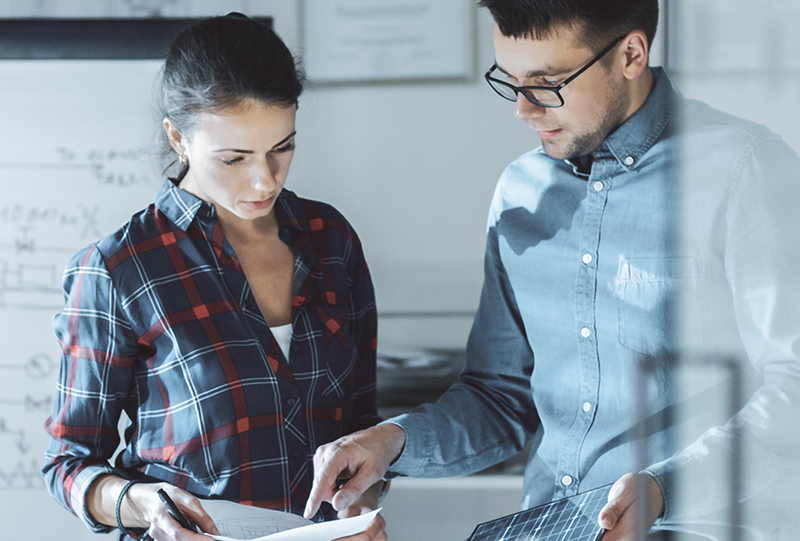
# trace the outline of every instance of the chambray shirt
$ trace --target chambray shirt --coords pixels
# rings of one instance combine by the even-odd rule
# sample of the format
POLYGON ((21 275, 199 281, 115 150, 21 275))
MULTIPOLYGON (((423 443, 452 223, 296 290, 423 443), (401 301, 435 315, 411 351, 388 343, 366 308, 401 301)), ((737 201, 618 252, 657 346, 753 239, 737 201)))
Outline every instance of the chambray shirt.
MULTIPOLYGON (((65 309, 54 318, 54 329, 63 351, 53 414, 45 426, 51 438, 43 471, 50 492, 56 500, 97 532, 112 530, 93 521, 84 507, 86 490, 97 476, 108 473, 171 483, 203 498, 216 498, 302 514, 313 477, 312 457, 317 446, 378 422, 375 405, 376 312, 370 275, 356 233, 339 213, 329 205, 300 198, 284 189, 275 203, 280 238, 295 251, 290 364, 284 356, 259 309, 234 251, 223 234, 214 208, 166 180, 154 204, 134 217, 122 229, 74 255, 64 274, 65 309), (125 431, 126 443, 113 468, 109 462, 119 442, 117 425, 124 412, 130 420, 125 431)), ((335 518, 331 507, 326 507, 318 518, 335 518)))
POLYGON ((741 471, 739 497, 748 497, 746 521, 766 533, 797 512, 780 480, 785 468, 800 465, 800 233, 800 159, 780 138, 763 127, 730 116, 679 96, 662 70, 654 68, 655 88, 642 107, 596 149, 590 175, 583 174, 570 162, 551 158, 540 148, 525 154, 503 171, 489 213, 484 282, 479 309, 468 341, 466 367, 459 380, 438 402, 389 421, 404 428, 408 443, 391 472, 421 477, 453 476, 474 472, 505 459, 533 440, 525 474, 523 509, 612 483, 627 472, 644 470, 654 476, 666 498, 663 526, 698 530, 728 517, 733 471, 741 471), (744 459, 737 468, 737 443, 744 459))

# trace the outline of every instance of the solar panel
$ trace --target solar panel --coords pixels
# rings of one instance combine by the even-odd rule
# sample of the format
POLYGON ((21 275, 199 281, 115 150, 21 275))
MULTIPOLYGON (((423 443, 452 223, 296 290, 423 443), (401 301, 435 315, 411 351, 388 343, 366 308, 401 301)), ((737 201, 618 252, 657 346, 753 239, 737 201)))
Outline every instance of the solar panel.
POLYGON ((468 541, 512 541, 516 540, 533 541, 599 541, 605 531, 598 524, 597 518, 601 509, 608 502, 608 494, 612 485, 607 485, 590 491, 480 524, 474 530, 468 541))

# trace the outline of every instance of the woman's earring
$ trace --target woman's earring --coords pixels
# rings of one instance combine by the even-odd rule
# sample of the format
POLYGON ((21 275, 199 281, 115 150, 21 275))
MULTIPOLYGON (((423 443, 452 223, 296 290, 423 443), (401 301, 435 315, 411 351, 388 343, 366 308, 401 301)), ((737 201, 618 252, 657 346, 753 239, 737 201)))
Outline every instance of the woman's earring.
POLYGON ((179 156, 179 160, 181 164, 185 166, 188 165, 188 159, 185 155, 181 154, 179 156))

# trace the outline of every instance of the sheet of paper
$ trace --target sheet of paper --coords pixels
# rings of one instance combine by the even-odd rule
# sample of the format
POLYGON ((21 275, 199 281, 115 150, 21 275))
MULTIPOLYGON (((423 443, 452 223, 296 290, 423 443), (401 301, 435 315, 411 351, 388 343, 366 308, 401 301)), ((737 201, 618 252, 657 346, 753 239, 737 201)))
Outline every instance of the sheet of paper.
POLYGON ((298 515, 240 504, 224 500, 202 500, 201 504, 214 521, 221 534, 221 539, 252 540, 293 528, 314 524, 313 522, 298 515))
POLYGON ((211 536, 218 541, 240 541, 244 540, 259 541, 330 541, 362 532, 377 514, 379 509, 367 514, 351 518, 321 523, 314 523, 298 515, 238 504, 221 500, 205 500, 201 502, 204 508, 214 521, 221 535, 211 536))

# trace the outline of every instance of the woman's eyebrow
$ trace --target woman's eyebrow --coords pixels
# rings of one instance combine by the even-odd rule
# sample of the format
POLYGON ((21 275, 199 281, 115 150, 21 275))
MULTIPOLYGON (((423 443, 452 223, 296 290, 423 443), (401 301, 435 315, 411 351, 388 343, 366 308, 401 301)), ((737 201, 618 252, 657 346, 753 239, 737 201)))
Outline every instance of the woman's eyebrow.
MULTIPOLYGON (((212 151, 216 153, 223 152, 233 152, 245 154, 253 154, 253 150, 248 150, 232 148, 225 148, 212 151)), ((273 148, 277 147, 283 144, 296 135, 296 130, 288 135, 283 139, 273 146, 273 148)))
POLYGON ((279 146, 283 144, 296 135, 296 130, 295 130, 290 133, 290 134, 275 145, 272 147, 274 148, 279 146))

